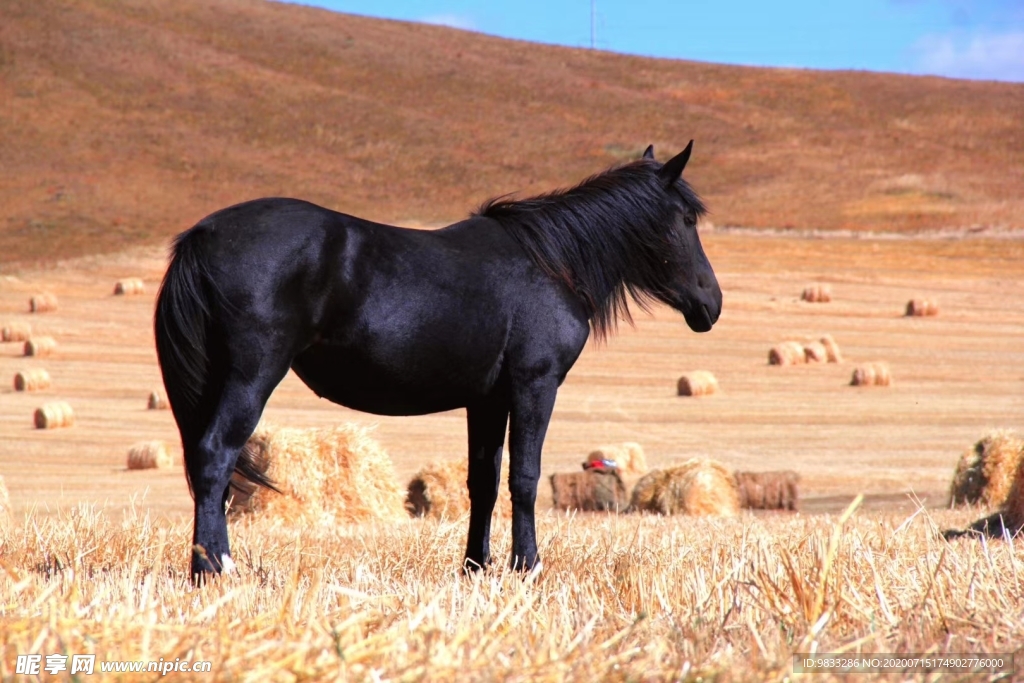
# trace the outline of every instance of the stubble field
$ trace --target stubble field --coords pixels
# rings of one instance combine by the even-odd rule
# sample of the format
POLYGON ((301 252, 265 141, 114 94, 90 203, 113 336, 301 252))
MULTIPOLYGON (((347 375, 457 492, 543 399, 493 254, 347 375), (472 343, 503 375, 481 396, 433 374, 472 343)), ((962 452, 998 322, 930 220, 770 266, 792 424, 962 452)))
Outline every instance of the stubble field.
MULTIPOLYGON (((540 510, 551 507, 547 473, 576 470, 587 451, 605 442, 630 440, 642 443, 653 468, 704 454, 739 470, 794 469, 802 474, 803 511, 798 515, 744 515, 732 521, 540 514, 544 574, 527 582, 496 572, 473 582, 456 576, 466 520, 302 529, 264 518, 232 527, 240 575, 193 593, 186 576, 191 506, 181 467, 163 471, 128 472, 124 454, 139 439, 177 440, 170 412, 146 410, 146 396, 160 384, 151 331, 153 297, 165 264, 163 251, 151 249, 79 259, 44 270, 24 270, 0 278, 0 320, 30 322, 35 332, 55 337, 60 347, 49 359, 22 358, 20 344, 0 344, 0 469, 10 492, 13 523, 2 551, 4 646, 0 676, 11 674, 14 652, 95 652, 100 658, 212 660, 213 674, 173 674, 200 680, 388 679, 657 680, 703 675, 731 681, 791 675, 793 651, 863 651, 1013 652, 1024 640, 1023 559, 1015 544, 941 541, 937 529, 963 524, 981 512, 943 510, 956 457, 991 427, 1021 428, 1024 401, 1024 240, 953 236, 916 239, 785 237, 744 232, 709 232, 703 239, 726 296, 722 319, 709 335, 693 335, 680 317, 660 308, 603 345, 589 345, 560 392, 545 448, 540 510), (847 360, 843 363, 769 368, 766 351, 780 340, 833 334, 847 360), (33 408, 57 398, 72 403, 78 422, 68 430, 34 430, 33 408), (722 393, 701 399, 675 397, 678 375, 695 368, 713 371, 722 393), (875 359, 889 362, 896 384, 887 388, 848 387, 854 365, 875 359), (8 379, 27 366, 48 368, 54 387, 39 394, 14 393, 8 379), (936 298, 942 310, 935 318, 905 318, 902 308, 914 296, 936 298), (112 297, 113 282, 124 276, 144 277, 150 289, 139 297, 112 297), (54 313, 27 314, 27 298, 43 290, 57 294, 61 307, 54 313), (831 304, 801 303, 800 290, 815 281, 832 286, 831 304), (844 524, 836 518, 859 492, 866 500, 844 524)), ((271 399, 264 417, 288 426, 327 426, 344 420, 373 425, 403 484, 431 459, 466 457, 462 412, 414 418, 360 415, 320 400, 290 374, 271 399)), ((494 532, 499 557, 508 552, 508 523, 499 523, 494 532)))

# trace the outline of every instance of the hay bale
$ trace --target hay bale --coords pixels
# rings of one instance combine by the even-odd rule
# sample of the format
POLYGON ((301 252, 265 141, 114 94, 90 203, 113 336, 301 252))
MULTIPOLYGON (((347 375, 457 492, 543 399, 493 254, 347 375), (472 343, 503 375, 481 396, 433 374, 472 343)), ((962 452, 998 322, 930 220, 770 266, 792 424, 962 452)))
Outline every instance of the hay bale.
POLYGON ((1007 501, 1024 457, 1024 437, 1012 430, 995 430, 986 434, 969 449, 961 455, 956 466, 950 490, 952 506, 981 504, 990 509, 1000 507, 1007 501))
POLYGON ((169 402, 166 396, 162 390, 157 389, 149 393, 147 409, 152 410, 164 410, 169 408, 169 402))
POLYGON ((4 342, 24 342, 31 338, 31 324, 19 321, 6 323, 0 330, 0 338, 4 342))
MULTIPOLYGON (((430 517, 436 519, 452 519, 468 513, 470 509, 470 502, 468 490, 468 461, 463 458, 453 460, 432 462, 425 467, 408 483, 405 501, 405 510, 413 517, 430 517)), ((512 509, 511 498, 507 485, 508 477, 507 457, 503 459, 498 497, 493 514, 504 518, 510 518, 512 509)))
POLYGON ((245 445, 282 493, 255 486, 236 476, 232 478, 232 496, 229 512, 234 517, 254 513, 298 522, 345 523, 373 520, 393 521, 405 517, 401 492, 396 482, 392 463, 386 452, 364 427, 349 423, 337 427, 316 429, 276 428, 262 424, 245 445))
POLYGON ((116 281, 114 289, 114 295, 136 295, 145 293, 145 286, 143 280, 139 278, 127 278, 116 281))
POLYGON ((734 475, 738 489, 740 507, 745 509, 782 510, 796 511, 799 507, 799 487, 800 475, 796 472, 787 470, 785 471, 750 472, 735 471, 734 475))
POLYGON ((827 362, 828 358, 827 348, 820 342, 808 342, 804 344, 805 362, 813 363, 827 362))
POLYGON ((820 338, 820 342, 825 349, 826 353, 827 362, 832 363, 842 363, 842 356, 839 348, 833 337, 827 334, 820 338))
POLYGON ((1008 493, 1001 507, 1001 511, 1005 520, 1011 527, 1010 532, 1017 535, 1024 527, 1024 456, 1019 461, 1008 493))
POLYGON ((619 512, 626 508, 628 501, 627 492, 621 476, 617 469, 601 470, 592 469, 582 472, 560 473, 552 474, 549 479, 552 488, 554 508, 564 510, 619 512))
POLYGON ((817 303, 831 302, 831 290, 829 285, 821 284, 816 284, 803 289, 801 296, 802 301, 817 303))
POLYGON ((29 311, 35 313, 55 311, 58 304, 57 297, 51 293, 43 293, 31 297, 29 301, 29 311))
POLYGON ((653 512, 665 515, 680 514, 699 516, 734 516, 739 510, 739 495, 734 475, 721 464, 710 459, 694 458, 677 467, 661 470, 653 470, 638 482, 634 488, 628 510, 635 512, 653 512))
POLYGON ((57 349, 57 343, 52 337, 46 336, 34 337, 24 343, 23 352, 25 357, 44 357, 49 356, 57 349))
POLYGON ((165 469, 173 466, 173 458, 167 443, 163 441, 155 440, 136 443, 129 450, 127 456, 127 468, 131 470, 152 469, 165 469))
POLYGON ((678 380, 677 387, 677 395, 682 396, 702 396, 717 393, 719 386, 716 378, 711 372, 707 371, 697 370, 684 375, 678 380))
POLYGON ((854 386, 890 386, 892 383, 891 373, 887 364, 883 362, 874 362, 861 365, 856 368, 853 373, 850 384, 854 386))
POLYGON ((627 475, 638 475, 646 473, 648 469, 643 448, 638 442, 623 442, 616 444, 608 444, 591 451, 587 457, 587 461, 606 460, 614 461, 622 474, 627 475))
POLYGON ((50 387, 51 383, 51 379, 49 374, 45 369, 36 368, 21 371, 15 374, 13 383, 15 391, 24 392, 32 392, 44 390, 50 387))
POLYGON ((939 311, 937 302, 933 300, 921 299, 912 299, 906 304, 905 316, 933 316, 937 315, 939 311))
POLYGON ((34 416, 34 422, 37 429, 54 429, 73 426, 75 419, 72 407, 66 402, 60 401, 45 404, 36 410, 34 416))
POLYGON ((804 363, 806 362, 806 355, 802 344, 795 341, 787 341, 775 346, 770 349, 768 356, 769 365, 790 365, 804 363))

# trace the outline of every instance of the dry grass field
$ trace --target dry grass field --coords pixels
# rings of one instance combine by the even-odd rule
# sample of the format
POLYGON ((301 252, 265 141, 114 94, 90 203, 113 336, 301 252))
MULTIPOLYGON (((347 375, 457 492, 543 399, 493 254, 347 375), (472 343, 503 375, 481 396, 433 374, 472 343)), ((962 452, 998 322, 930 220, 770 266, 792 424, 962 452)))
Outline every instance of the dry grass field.
MULTIPOLYGON (((642 442, 650 467, 662 467, 702 454, 739 469, 796 469, 803 475, 801 514, 746 513, 730 521, 542 513, 538 524, 546 570, 534 581, 494 573, 475 581, 457 577, 466 519, 328 528, 261 518, 232 525, 239 575, 194 593, 186 582, 191 503, 181 469, 127 471, 126 450, 136 441, 177 437, 170 412, 146 410, 147 394, 160 384, 151 331, 153 297, 165 263, 162 249, 143 249, 19 271, 0 279, 0 322, 24 321, 59 344, 49 358, 23 358, 20 343, 0 344, 0 377, 34 366, 48 369, 53 385, 42 393, 16 393, 6 379, 0 390, 0 470, 9 488, 14 521, 0 552, 3 642, 0 676, 11 675, 15 652, 92 652, 102 659, 180 659, 214 661, 213 674, 168 674, 186 680, 597 680, 760 680, 791 675, 793 652, 1013 652, 1024 642, 1024 560, 1017 542, 942 541, 937 529, 963 525, 981 512, 943 510, 956 457, 991 427, 1020 427, 1024 408, 1024 240, 960 237, 909 239, 801 238, 719 230, 703 238, 726 295, 723 316, 711 334, 695 335, 672 313, 657 309, 601 346, 589 345, 560 392, 545 449, 543 473, 575 470, 591 448, 609 441, 642 442), (846 359, 843 364, 768 366, 767 350, 780 340, 833 334, 846 359), (694 399, 674 395, 677 376, 693 369, 710 369, 722 385, 719 394, 694 399), (77 424, 67 429, 34 430, 31 412, 46 400, 70 402, 77 424), (892 387, 850 387, 852 367, 870 359, 888 361, 895 379, 892 387), (911 297, 935 298, 942 308, 936 317, 904 318, 904 306, 911 297), (114 282, 130 275, 144 278, 148 289, 142 296, 113 296, 114 282), (802 287, 819 281, 832 287, 830 304, 800 302, 802 287), (28 314, 29 297, 44 290, 58 295, 58 311, 28 314), (844 526, 837 516, 859 492, 868 497, 844 526)), ((264 417, 283 426, 325 426, 344 421, 373 425, 403 484, 430 459, 464 457, 465 428, 461 411, 409 419, 362 415, 319 400, 291 374, 273 395, 264 417)), ((495 528, 497 557, 509 552, 508 521, 495 528)), ((551 493, 544 476, 539 507, 549 511, 551 493)))

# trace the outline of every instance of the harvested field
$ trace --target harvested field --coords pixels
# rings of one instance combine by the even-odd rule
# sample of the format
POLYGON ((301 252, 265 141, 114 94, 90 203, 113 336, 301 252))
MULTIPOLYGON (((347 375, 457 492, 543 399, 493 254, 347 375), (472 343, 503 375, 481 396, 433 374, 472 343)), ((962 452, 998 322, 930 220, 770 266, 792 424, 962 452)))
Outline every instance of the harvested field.
MULTIPOLYGON (((727 297, 722 318, 710 334, 694 335, 679 315, 659 307, 651 318, 639 313, 635 331, 625 326, 603 346, 589 345, 561 388, 546 442, 542 476, 575 469, 597 443, 642 442, 649 467, 665 468, 699 453, 741 470, 799 469, 804 507, 860 491, 889 496, 912 490, 930 506, 948 505, 950 475, 964 447, 978 440, 979 425, 1019 428, 1024 402, 1020 330, 1024 328, 1024 299, 1004 296, 1008 287, 1024 287, 1024 239, 804 239, 711 232, 703 241, 727 297), (780 338, 819 338, 825 329, 840 342, 848 365, 793 366, 783 372, 765 365, 765 349, 780 338), (713 401, 684 401, 675 398, 679 363, 704 365, 729 391, 713 401), (884 357, 899 371, 898 384, 883 391, 845 391, 853 364, 884 357), (822 273, 843 284, 843 299, 822 307, 802 305, 787 294, 794 278, 813 280, 822 273), (923 289, 942 297, 944 315, 929 319, 903 318, 899 307, 923 289)), ((45 286, 61 298, 61 309, 33 320, 33 333, 60 338, 60 354, 47 362, 57 400, 73 400, 78 424, 71 430, 35 431, 31 418, 39 399, 0 386, 0 465, 18 512, 46 499, 49 511, 87 501, 120 509, 133 494, 158 516, 190 517, 191 503, 183 474, 177 469, 118 474, 127 448, 143 438, 179 443, 171 411, 146 410, 146 395, 161 383, 152 339, 153 290, 111 306, 109 284, 128 271, 159 282, 165 262, 164 248, 68 261, 55 270, 23 270, 0 277, 0 320, 18 320, 28 297, 45 286)), ((265 417, 278 424, 300 427, 332 426, 344 421, 378 426, 374 436, 391 455, 397 480, 403 487, 426 462, 466 457, 464 411, 409 418, 376 417, 348 410, 320 400, 290 372, 269 402, 265 417)), ((0 377, 26 369, 19 343, 0 345, 0 377)), ((541 485, 539 506, 551 506, 549 487, 541 485)))

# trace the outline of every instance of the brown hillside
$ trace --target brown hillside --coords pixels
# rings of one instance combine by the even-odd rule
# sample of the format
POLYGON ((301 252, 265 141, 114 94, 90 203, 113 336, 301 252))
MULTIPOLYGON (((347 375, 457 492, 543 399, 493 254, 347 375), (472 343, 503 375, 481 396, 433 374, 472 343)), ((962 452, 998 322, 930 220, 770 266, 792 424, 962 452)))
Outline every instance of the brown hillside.
POLYGON ((301 196, 337 209, 380 220, 437 222, 457 219, 490 195, 516 191, 528 193, 559 187, 635 154, 652 141, 663 156, 696 138, 696 156, 687 174, 709 201, 715 223, 767 227, 894 230, 980 225, 1024 228, 1024 85, 859 73, 747 68, 642 58, 516 42, 439 27, 370 19, 253 0, 4 0, 0 13, 0 261, 51 259, 166 238, 226 204, 264 195, 301 196))

